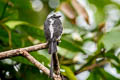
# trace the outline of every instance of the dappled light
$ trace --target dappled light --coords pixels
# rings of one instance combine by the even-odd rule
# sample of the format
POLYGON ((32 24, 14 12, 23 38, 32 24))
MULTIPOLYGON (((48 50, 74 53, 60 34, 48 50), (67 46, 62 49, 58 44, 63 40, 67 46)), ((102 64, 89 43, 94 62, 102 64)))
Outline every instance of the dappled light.
MULTIPOLYGON (((0 0, 0 80, 52 80, 50 76, 51 63, 51 54, 48 54, 49 48, 50 43, 46 41, 44 29, 45 20, 47 19, 55 13, 57 16, 61 14, 60 20, 63 27, 63 32, 60 40, 54 40, 59 42, 57 46, 57 52, 58 62, 55 61, 55 64, 59 67, 58 71, 61 74, 57 74, 57 71, 53 71, 53 80, 109 80, 120 80, 120 0, 0 0)), ((57 27, 61 24, 56 24, 57 27)), ((55 29, 58 30, 60 29, 55 29)))

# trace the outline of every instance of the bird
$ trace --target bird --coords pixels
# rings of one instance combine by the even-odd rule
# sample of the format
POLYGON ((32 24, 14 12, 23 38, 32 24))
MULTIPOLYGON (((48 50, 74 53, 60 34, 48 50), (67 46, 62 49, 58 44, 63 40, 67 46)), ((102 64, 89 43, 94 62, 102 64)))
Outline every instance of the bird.
MULTIPOLYGON (((53 78, 53 75, 54 69, 55 71, 58 70, 59 66, 59 63, 57 55, 57 46, 60 42, 60 40, 63 30, 61 19, 60 20, 61 15, 59 13, 59 15, 56 13, 55 13, 48 15, 48 16, 45 21, 44 26, 44 31, 45 37, 48 43, 48 52, 51 56, 51 64, 50 73, 50 77, 53 78)), ((57 74, 60 74, 58 71, 57 74)))

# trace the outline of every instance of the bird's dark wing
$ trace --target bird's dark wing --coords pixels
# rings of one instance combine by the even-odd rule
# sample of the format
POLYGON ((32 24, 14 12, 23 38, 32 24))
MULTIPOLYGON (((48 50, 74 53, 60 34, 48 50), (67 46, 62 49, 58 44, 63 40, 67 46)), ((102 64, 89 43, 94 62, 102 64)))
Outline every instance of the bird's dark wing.
POLYGON ((44 33, 47 41, 49 41, 50 37, 50 32, 49 28, 50 24, 50 21, 47 19, 44 24, 44 33))
POLYGON ((61 36, 63 29, 62 24, 60 20, 61 19, 56 19, 53 24, 54 30, 54 35, 53 35, 55 39, 57 39, 61 36))

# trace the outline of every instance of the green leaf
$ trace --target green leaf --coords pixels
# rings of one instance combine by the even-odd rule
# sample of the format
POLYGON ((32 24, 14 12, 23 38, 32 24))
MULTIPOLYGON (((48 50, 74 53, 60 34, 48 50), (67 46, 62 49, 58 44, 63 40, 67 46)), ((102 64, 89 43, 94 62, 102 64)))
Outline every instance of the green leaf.
POLYGON ((37 27, 33 26, 32 26, 25 25, 21 26, 21 29, 23 33, 29 36, 29 35, 36 39, 40 40, 41 42, 45 42, 45 40, 44 31, 37 27))
POLYGON ((4 14, 3 13, 5 4, 6 4, 4 0, 0 0, 0 19, 4 14))
POLYGON ((93 4, 99 8, 102 8, 106 5, 112 3, 111 0, 101 0, 103 1, 99 0, 93 1, 95 0, 89 0, 89 2, 93 4))
MULTIPOLYGON (((27 44, 27 42, 30 46, 31 43, 27 40, 24 42, 22 42, 23 39, 21 34, 17 33, 13 31, 14 32, 11 32, 10 36, 11 34, 11 38, 12 48, 16 48, 25 47, 22 45, 23 43, 27 44)), ((10 48, 9 45, 9 38, 8 33, 4 28, 0 27, 0 34, 1 32, 0 37, 0 42, 1 40, 3 45, 5 49, 6 47, 6 50, 10 48)), ((6 26, 5 26, 6 28, 8 27, 6 26)), ((9 29, 9 31, 10 31, 10 30, 9 29)), ((26 46, 27 46, 28 45, 26 45, 26 46)))
POLYGON ((15 4, 13 5, 17 8, 28 9, 32 9, 32 4, 31 6, 30 0, 24 0, 26 1, 22 0, 11 0, 11 2, 15 4))
POLYGON ((69 78, 69 80, 77 80, 77 79, 74 74, 69 67, 65 66, 62 66, 60 67, 66 71, 61 73, 63 74, 63 75, 69 78))
POLYGON ((112 31, 107 33, 102 37, 101 42, 102 43, 103 43, 106 50, 107 51, 108 51, 113 48, 120 47, 120 31, 112 31))
POLYGON ((77 53, 70 50, 64 48, 58 47, 58 53, 66 58, 70 59, 74 59, 73 58, 77 53))
POLYGON ((39 40, 43 42, 45 41, 44 33, 43 30, 40 29, 40 28, 28 23, 29 22, 21 21, 9 21, 5 23, 8 27, 14 30, 16 30, 17 27, 21 27, 18 29, 22 31, 21 33, 23 34, 20 34, 26 37, 26 36, 29 37, 27 36, 32 36, 34 38, 39 40))
POLYGON ((47 15, 48 15, 49 11, 48 9, 49 9, 47 5, 44 4, 44 6, 41 11, 37 12, 33 10, 32 6, 32 2, 29 0, 24 0, 26 1, 22 0, 10 0, 14 3, 15 7, 16 8, 17 8, 19 15, 19 19, 23 21, 27 21, 26 22, 39 26, 37 25, 42 25, 43 24, 45 20, 47 15))
POLYGON ((2 45, 3 44, 7 45, 8 43, 8 34, 2 27, 1 25, 0 27, 0 34, 1 32, 0 37, 0 41, 3 41, 2 45))
POLYGON ((106 16, 104 10, 100 8, 100 9, 97 10, 95 14, 95 18, 96 24, 99 24, 105 21, 106 20, 106 16))
MULTIPOLYGON (((48 58, 47 58, 43 55, 40 54, 36 52, 32 52, 31 55, 37 60, 42 63, 46 66, 48 66, 49 61, 48 58)), ((29 65, 34 65, 32 63, 25 58, 20 56, 16 57, 13 57, 12 59, 18 62, 23 63, 29 65)))
POLYGON ((119 65, 120 61, 118 57, 114 55, 114 51, 113 53, 111 52, 106 53, 105 55, 107 58, 115 60, 119 65))
POLYGON ((87 33, 87 30, 84 29, 76 25, 71 23, 70 20, 69 20, 65 18, 63 24, 64 29, 63 32, 66 33, 70 34, 74 32, 82 33, 83 34, 87 33))
POLYGON ((112 63, 112 66, 116 68, 117 71, 120 75, 120 64, 116 65, 117 64, 112 63))
POLYGON ((106 16, 107 16, 105 12, 106 12, 104 8, 108 5, 112 4, 120 8, 120 5, 110 0, 88 0, 91 4, 95 5, 96 9, 97 9, 95 15, 95 19, 97 24, 98 24, 106 20, 106 16))
POLYGON ((75 44, 71 41, 64 38, 63 39, 62 37, 61 42, 59 46, 66 49, 70 50, 74 52, 81 52, 79 51, 84 52, 81 47, 79 44, 79 46, 75 44))
POLYGON ((9 21, 5 23, 9 28, 14 29, 16 26, 21 25, 30 25, 26 22, 22 21, 9 21))
POLYGON ((20 80, 52 80, 48 77, 49 76, 43 73, 39 73, 41 72, 36 68, 31 66, 26 65, 22 65, 19 72, 20 72, 21 77, 20 80))
POLYGON ((102 77, 106 80, 120 80, 120 79, 117 78, 106 72, 103 68, 99 68, 99 73, 100 71, 101 77, 102 77))
POLYGON ((100 75, 99 75, 97 70, 95 69, 93 69, 91 73, 90 71, 90 74, 87 80, 101 80, 101 79, 100 75))
POLYGON ((17 80, 15 79, 20 78, 20 76, 18 72, 17 72, 13 66, 14 65, 11 65, 5 64, 0 61, 0 67, 1 71, 0 72, 3 71, 5 72, 3 73, 1 73, 1 75, 5 80, 7 78, 8 80, 8 78, 12 80, 17 80), (6 73, 7 72, 8 72, 10 73, 8 77, 8 74, 7 76, 2 74, 6 73), (4 78, 4 77, 5 77, 6 78, 4 78))

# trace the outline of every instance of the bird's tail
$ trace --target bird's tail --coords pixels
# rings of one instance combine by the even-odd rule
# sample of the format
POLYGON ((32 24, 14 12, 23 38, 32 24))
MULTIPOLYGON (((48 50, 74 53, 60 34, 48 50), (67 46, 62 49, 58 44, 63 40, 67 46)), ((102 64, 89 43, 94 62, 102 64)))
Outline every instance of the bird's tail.
POLYGON ((53 71, 54 71, 56 67, 55 64, 57 64, 58 60, 56 56, 55 57, 57 50, 57 41, 52 41, 50 42, 49 43, 49 49, 48 47, 49 51, 48 49, 49 53, 50 55, 51 53, 51 64, 50 73, 50 77, 53 78, 53 71))
POLYGON ((53 41, 49 42, 49 54, 52 54, 57 52, 57 41, 53 41))
POLYGON ((53 77, 53 72, 55 72, 55 74, 59 75, 60 74, 60 70, 58 69, 60 69, 59 64, 57 53, 57 43, 59 42, 55 41, 53 41, 49 43, 49 54, 51 54, 51 64, 50 73, 50 77, 54 78, 53 77))

